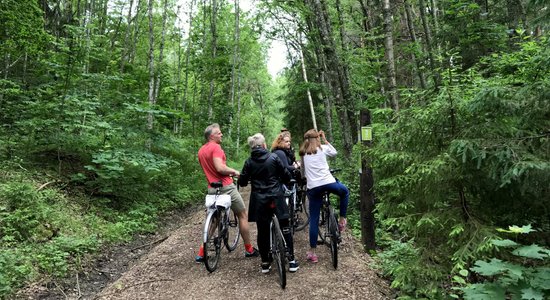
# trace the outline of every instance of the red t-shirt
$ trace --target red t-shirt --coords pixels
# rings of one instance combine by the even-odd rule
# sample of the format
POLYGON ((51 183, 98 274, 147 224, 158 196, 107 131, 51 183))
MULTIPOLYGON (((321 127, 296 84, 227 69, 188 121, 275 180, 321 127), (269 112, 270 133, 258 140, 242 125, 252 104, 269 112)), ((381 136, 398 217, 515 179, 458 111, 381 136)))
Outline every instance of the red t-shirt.
POLYGON ((214 165, 213 160, 214 157, 218 157, 222 159, 223 164, 226 165, 226 156, 223 150, 219 144, 211 141, 205 144, 200 148, 198 152, 198 156, 199 162, 206 176, 208 183, 209 188, 211 182, 217 182, 222 181, 223 186, 229 185, 233 183, 233 179, 227 175, 223 175, 217 172, 214 165))

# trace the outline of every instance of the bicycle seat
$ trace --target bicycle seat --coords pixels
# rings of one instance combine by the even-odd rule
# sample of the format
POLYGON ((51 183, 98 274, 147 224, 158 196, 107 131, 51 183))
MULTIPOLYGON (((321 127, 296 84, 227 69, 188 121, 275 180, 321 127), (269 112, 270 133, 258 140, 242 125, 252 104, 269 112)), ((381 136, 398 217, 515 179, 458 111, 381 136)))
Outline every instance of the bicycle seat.
POLYGON ((210 183, 210 186, 213 188, 219 188, 223 187, 223 183, 220 181, 218 182, 214 182, 210 183))

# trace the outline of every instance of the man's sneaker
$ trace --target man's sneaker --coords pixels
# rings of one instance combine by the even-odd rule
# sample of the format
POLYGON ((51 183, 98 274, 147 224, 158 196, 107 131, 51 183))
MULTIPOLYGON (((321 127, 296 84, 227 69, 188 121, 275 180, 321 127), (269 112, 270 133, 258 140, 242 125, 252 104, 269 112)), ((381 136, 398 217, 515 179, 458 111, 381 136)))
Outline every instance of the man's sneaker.
POLYGON ((252 252, 249 252, 245 250, 245 257, 257 257, 259 256, 259 252, 258 249, 255 248, 254 247, 252 252))
POLYGON ((318 256, 315 254, 311 252, 307 252, 307 257, 306 255, 307 260, 313 263, 317 263, 318 261, 318 256))
POLYGON ((198 263, 202 263, 204 262, 204 258, 201 256, 197 255, 195 258, 195 262, 198 263))
POLYGON ((268 262, 262 262, 261 267, 261 272, 264 274, 268 273, 271 269, 271 264, 268 262))
POLYGON ((297 261, 295 260, 289 262, 289 272, 295 272, 299 269, 299 265, 297 261))

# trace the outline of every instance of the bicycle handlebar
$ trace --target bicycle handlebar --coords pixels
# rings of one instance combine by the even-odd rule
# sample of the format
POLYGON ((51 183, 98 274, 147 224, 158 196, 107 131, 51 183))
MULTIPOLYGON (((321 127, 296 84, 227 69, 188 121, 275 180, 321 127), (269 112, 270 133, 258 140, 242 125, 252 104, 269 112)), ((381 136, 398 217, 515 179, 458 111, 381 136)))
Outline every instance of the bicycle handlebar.
POLYGON ((330 169, 330 173, 333 174, 334 174, 341 171, 343 169, 339 168, 333 168, 335 169, 330 169))

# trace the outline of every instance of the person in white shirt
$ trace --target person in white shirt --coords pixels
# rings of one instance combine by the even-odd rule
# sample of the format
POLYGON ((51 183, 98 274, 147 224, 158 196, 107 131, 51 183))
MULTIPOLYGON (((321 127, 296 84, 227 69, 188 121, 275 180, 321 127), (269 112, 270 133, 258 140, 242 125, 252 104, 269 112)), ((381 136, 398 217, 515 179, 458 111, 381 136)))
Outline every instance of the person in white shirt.
POLYGON ((310 251, 307 252, 307 260, 316 263, 318 259, 316 251, 320 210, 322 205, 322 194, 327 191, 340 197, 339 209, 340 207, 339 227, 341 231, 345 229, 347 221, 346 216, 349 197, 349 191, 347 187, 335 179, 331 172, 326 157, 334 157, 337 153, 336 149, 326 140, 325 133, 321 130, 310 129, 304 135, 304 141, 299 150, 299 154, 302 159, 302 165, 307 181, 307 194, 309 201, 310 220, 309 221, 309 229, 310 251))

